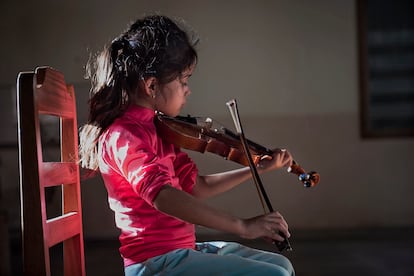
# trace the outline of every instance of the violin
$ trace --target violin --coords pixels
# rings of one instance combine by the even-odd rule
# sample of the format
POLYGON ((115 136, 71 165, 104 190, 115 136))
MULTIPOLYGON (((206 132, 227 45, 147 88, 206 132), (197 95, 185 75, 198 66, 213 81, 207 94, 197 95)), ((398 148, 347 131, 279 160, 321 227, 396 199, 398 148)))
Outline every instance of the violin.
MULTIPOLYGON (((238 113, 236 101, 232 100, 227 103, 233 118, 237 130, 237 134, 233 132, 209 118, 184 116, 170 117, 159 113, 155 118, 155 123, 158 133, 165 141, 185 149, 196 151, 201 153, 208 152, 214 153, 227 159, 238 163, 250 167, 263 208, 266 213, 265 202, 269 212, 273 212, 274 210, 267 195, 256 168, 260 160, 265 159, 271 159, 274 152, 246 138, 245 138, 238 113)), ((319 182, 320 178, 319 174, 313 171, 308 173, 294 161, 287 171, 296 174, 305 187, 313 187, 319 182)), ((280 252, 284 250, 292 250, 289 240, 285 237, 283 233, 278 232, 284 238, 283 242, 274 240, 274 242, 280 252)))
MULTIPOLYGON (((248 160, 244 152, 243 146, 240 140, 240 135, 237 134, 210 118, 186 116, 169 117, 160 113, 155 118, 155 124, 159 134, 166 142, 171 143, 177 146, 185 149, 202 153, 209 152, 220 156, 228 160, 235 162, 244 166, 249 166, 248 160)), ((293 161, 293 165, 288 168, 288 172, 297 175, 299 180, 303 183, 304 187, 313 187, 319 182, 320 178, 319 174, 314 171, 306 172, 297 162, 293 161)), ((254 164, 257 165, 261 159, 271 159, 273 155, 273 151, 248 139, 247 138, 250 153, 254 164)))

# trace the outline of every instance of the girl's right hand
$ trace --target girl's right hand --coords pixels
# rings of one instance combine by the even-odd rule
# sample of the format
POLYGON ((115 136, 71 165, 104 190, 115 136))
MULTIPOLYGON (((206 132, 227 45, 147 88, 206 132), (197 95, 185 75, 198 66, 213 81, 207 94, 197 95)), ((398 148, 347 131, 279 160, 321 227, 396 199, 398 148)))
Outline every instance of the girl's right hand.
POLYGON ((267 214, 243 220, 243 232, 240 236, 243 238, 250 239, 262 238, 274 240, 278 241, 282 241, 286 238, 290 238, 290 234, 288 230, 288 225, 282 215, 278 212, 273 212, 267 214))

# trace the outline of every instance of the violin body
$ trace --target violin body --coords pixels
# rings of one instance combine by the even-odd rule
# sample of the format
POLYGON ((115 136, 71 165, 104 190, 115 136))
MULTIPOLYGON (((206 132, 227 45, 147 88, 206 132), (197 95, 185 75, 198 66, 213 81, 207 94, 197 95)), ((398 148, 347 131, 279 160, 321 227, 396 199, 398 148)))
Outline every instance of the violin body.
MULTIPOLYGON (((243 144, 241 143, 239 135, 233 132, 209 118, 193 117, 189 116, 185 117, 181 116, 174 117, 170 117, 159 113, 155 118, 155 125, 160 136, 167 142, 186 149, 203 153, 208 152, 219 155, 228 160, 230 160, 245 166, 249 166, 249 162, 244 151, 243 144)), ((319 182, 320 176, 315 172, 308 173, 295 162, 287 171, 299 176, 299 180, 303 183, 305 187, 313 187, 319 182)), ((250 140, 247 140, 250 153, 254 164, 257 165, 259 161, 265 158, 272 159, 273 151, 250 140)))

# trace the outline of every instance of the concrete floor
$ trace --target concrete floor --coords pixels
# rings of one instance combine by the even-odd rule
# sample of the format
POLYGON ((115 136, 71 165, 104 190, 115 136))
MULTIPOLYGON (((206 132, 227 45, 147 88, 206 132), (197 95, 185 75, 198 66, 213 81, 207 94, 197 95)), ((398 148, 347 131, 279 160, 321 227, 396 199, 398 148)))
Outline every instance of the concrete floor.
MULTIPOLYGON (((293 263, 297 275, 314 276, 371 275, 379 276, 386 275, 399 276, 414 275, 414 228, 406 228, 404 229, 388 229, 340 231, 319 231, 299 232, 292 231, 292 237, 290 241, 294 250, 284 253, 293 263)), ((87 275, 98 275, 102 276, 123 275, 122 261, 118 253, 118 240, 109 241, 85 241, 85 258, 87 275)), ((14 243, 14 252, 12 256, 12 275, 21 275, 21 261, 18 255, 18 244, 14 243)), ((58 246, 55 250, 51 261, 55 264, 52 269, 52 275, 62 275, 61 257, 58 246)), ((260 240, 251 241, 243 240, 242 243, 257 248, 267 250, 273 250, 273 245, 260 240)), ((239 241, 236 237, 220 235, 199 237, 199 240, 232 240, 239 241)))

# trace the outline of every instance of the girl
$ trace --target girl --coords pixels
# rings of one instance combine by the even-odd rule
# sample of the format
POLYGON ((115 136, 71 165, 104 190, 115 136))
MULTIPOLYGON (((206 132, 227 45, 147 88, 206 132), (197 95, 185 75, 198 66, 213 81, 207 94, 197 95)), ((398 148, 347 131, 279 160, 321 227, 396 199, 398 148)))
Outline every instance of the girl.
MULTIPOLYGON (((166 143, 157 133, 154 123, 155 111, 177 117, 191 92, 188 83, 197 62, 197 54, 187 34, 170 19, 163 16, 148 16, 132 24, 128 30, 112 41, 111 45, 103 50, 94 63, 93 85, 88 124, 81 129, 80 136, 82 166, 99 170, 103 178, 108 194, 110 208, 114 211, 116 224, 120 231, 120 252, 124 261, 126 275, 293 275, 294 271, 288 259, 281 255, 252 249, 236 243, 218 242, 195 243, 195 224, 235 234, 247 239, 264 238, 280 241, 284 239, 279 233, 289 238, 288 226, 281 214, 276 212, 247 219, 242 219, 213 208, 202 201, 204 199, 226 191, 249 179, 251 175, 249 167, 211 175, 198 175, 197 167, 187 155, 174 145, 166 143)), ((292 165, 292 158, 288 151, 276 150, 272 160, 261 160, 259 166, 260 173, 292 165)))

